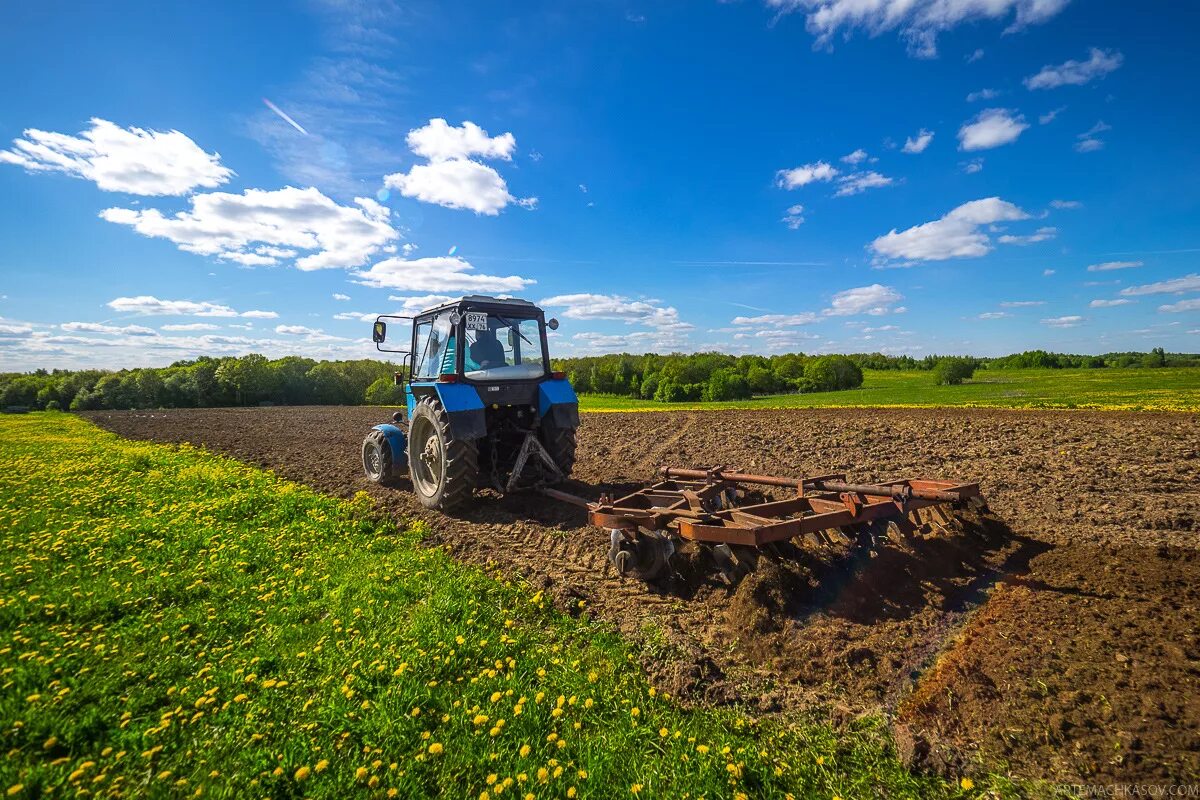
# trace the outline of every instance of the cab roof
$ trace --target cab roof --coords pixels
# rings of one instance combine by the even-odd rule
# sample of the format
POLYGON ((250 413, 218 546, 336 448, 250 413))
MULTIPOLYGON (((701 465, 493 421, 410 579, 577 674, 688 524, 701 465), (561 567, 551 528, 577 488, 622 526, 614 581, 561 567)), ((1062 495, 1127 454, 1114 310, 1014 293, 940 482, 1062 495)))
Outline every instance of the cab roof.
POLYGON ((416 316, 422 316, 449 308, 462 307, 493 306, 508 307, 514 310, 535 311, 540 310, 535 304, 527 300, 515 298, 499 298, 482 295, 468 295, 427 309, 418 313, 416 316))

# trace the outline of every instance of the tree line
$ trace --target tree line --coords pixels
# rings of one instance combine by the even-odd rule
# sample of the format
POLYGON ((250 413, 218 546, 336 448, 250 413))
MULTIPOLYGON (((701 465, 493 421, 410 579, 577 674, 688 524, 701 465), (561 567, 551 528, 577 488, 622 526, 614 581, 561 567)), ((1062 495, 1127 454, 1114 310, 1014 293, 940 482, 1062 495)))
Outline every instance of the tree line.
MULTIPOLYGON (((935 383, 957 384, 970 379, 977 369, 1022 369, 1107 368, 1200 366, 1200 355, 1168 353, 1157 347, 1148 353, 1124 352, 1098 356, 1065 354, 1036 350, 995 358, 932 355, 919 358, 879 354, 809 355, 798 353, 767 356, 708 353, 657 355, 622 354, 554 359, 554 369, 564 371, 578 392, 651 399, 664 403, 747 399, 755 395, 831 391, 861 387, 864 370, 928 370, 935 383)), ((71 410, 274 405, 403 405, 403 391, 394 384, 394 373, 403 369, 402 365, 374 360, 320 361, 294 356, 271 360, 257 353, 244 356, 178 361, 167 367, 120 370, 40 370, 30 373, 0 373, 0 407, 71 410)))
POLYGON ((0 374, 0 407, 19 406, 40 409, 70 410, 209 407, 271 404, 284 405, 355 405, 364 403, 386 405, 403 403, 403 395, 394 384, 393 374, 400 366, 375 360, 321 361, 294 356, 272 360, 258 353, 244 356, 218 358, 206 357, 176 362, 167 367, 113 371, 95 370, 68 371, 60 370, 0 374))
POLYGON ((869 353, 842 355, 809 355, 794 353, 769 356, 748 355, 738 356, 716 353, 645 355, 618 354, 554 359, 555 369, 565 372, 578 392, 615 395, 667 402, 746 399, 754 395, 817 392, 861 387, 863 370, 927 370, 935 383, 958 384, 972 377, 977 369, 1178 367, 1200 365, 1200 355, 1165 353, 1161 347, 1147 353, 1125 352, 1097 356, 1053 353, 1039 349, 997 358, 931 355, 919 358, 869 353))

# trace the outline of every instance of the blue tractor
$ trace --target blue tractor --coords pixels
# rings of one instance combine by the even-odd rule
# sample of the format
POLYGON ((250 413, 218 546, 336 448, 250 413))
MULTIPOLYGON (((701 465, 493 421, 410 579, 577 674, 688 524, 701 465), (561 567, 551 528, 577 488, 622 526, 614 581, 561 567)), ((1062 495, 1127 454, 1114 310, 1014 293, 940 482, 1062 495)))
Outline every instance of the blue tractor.
POLYGON ((543 487, 566 480, 574 466, 578 417, 577 395, 563 374, 551 371, 546 332, 558 329, 557 319, 546 320, 542 310, 528 301, 473 295, 435 307, 411 317, 380 315, 374 324, 372 337, 379 351, 406 354, 407 375, 397 372, 396 381, 404 385, 407 409, 394 415, 392 424, 376 425, 364 439, 362 453, 364 469, 370 481, 392 485, 407 473, 419 502, 425 507, 447 510, 466 503, 477 489, 490 488, 502 492, 543 487), (412 322, 409 349, 386 349, 389 321, 412 322))

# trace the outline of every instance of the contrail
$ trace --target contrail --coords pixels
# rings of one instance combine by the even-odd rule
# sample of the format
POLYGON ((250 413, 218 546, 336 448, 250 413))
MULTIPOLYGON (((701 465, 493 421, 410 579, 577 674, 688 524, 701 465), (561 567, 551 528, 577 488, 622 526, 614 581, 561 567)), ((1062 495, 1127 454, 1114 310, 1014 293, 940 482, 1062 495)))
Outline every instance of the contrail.
POLYGON ((264 97, 263 101, 266 106, 281 118, 304 135, 309 135, 305 129, 268 99, 264 97))

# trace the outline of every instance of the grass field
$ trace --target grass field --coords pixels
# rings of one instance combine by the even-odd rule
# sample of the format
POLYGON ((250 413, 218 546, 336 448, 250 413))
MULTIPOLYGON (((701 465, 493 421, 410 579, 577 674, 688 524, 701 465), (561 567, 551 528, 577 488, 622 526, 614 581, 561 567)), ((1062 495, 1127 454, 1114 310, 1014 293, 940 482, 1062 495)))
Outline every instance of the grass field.
POLYGON ((929 371, 864 371, 864 386, 858 390, 758 397, 748 401, 670 404, 616 397, 581 395, 581 411, 679 410, 709 408, 902 407, 964 406, 1010 408, 1083 408, 1121 410, 1200 411, 1200 368, 1132 369, 1109 369, 1052 370, 1048 369, 977 371, 973 380, 958 386, 936 386, 929 371))
POLYGON ((1020 791, 997 779, 968 774, 949 782, 910 774, 890 753, 881 723, 868 720, 845 732, 805 718, 753 721, 734 709, 688 711, 648 686, 628 645, 577 609, 572 617, 550 609, 539 592, 459 564, 418 543, 423 531, 381 519, 364 494, 349 502, 326 497, 262 471, 191 448, 132 443, 62 413, 0 418, 0 671, 1 789, 10 795, 289 797, 645 797, 960 797, 1020 791))

